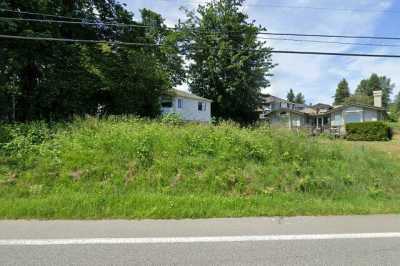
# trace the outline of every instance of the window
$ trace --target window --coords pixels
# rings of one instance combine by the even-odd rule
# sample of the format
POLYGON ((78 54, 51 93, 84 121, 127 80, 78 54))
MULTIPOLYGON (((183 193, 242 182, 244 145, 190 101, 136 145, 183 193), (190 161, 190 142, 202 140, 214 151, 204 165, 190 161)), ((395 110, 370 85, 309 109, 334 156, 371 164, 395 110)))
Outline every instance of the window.
POLYGON ((179 109, 183 108, 183 100, 182 99, 178 99, 178 107, 179 109))
POLYGON ((362 122, 362 113, 354 112, 347 112, 346 115, 346 123, 349 123, 362 122))
POLYGON ((173 104, 172 101, 163 101, 161 104, 162 107, 165 108, 172 108, 173 104))
POLYGON ((202 102, 198 102, 198 111, 203 111, 203 103, 202 102))

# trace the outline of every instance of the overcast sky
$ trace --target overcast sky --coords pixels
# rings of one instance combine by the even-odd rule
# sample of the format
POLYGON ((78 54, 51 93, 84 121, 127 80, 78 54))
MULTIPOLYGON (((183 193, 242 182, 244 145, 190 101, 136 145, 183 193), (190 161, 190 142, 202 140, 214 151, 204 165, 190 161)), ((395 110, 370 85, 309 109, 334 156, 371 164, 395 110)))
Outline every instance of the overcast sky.
MULTIPOLYGON (((312 0, 293 0, 289 1, 277 0, 246 0, 245 9, 251 19, 264 26, 271 32, 349 35, 400 36, 400 1, 390 0, 326 0, 322 1, 312 0), (294 8, 295 7, 314 7, 312 8, 294 8), (283 8, 282 6, 291 6, 292 8, 283 8)), ((397 86, 394 93, 398 93, 400 86, 400 59, 358 58, 303 55, 283 55, 273 54, 274 62, 279 64, 273 71, 274 77, 271 78, 271 87, 263 90, 284 98, 291 87, 296 92, 303 92, 308 103, 326 102, 331 103, 338 82, 344 77, 348 80, 353 91, 361 79, 367 77, 373 72, 390 77, 397 86)), ((276 50, 298 50, 307 51, 365 53, 400 54, 400 47, 376 47, 353 45, 324 44, 282 41, 269 41, 268 44, 276 50)), ((206 2, 206 0, 122 0, 138 19, 140 8, 149 8, 161 14, 166 20, 169 25, 174 25, 179 18, 184 19, 186 15, 178 9, 183 6, 189 8, 194 8, 201 2, 206 2)), ((367 40, 326 39, 330 41, 369 43, 400 44, 393 41, 367 40)))

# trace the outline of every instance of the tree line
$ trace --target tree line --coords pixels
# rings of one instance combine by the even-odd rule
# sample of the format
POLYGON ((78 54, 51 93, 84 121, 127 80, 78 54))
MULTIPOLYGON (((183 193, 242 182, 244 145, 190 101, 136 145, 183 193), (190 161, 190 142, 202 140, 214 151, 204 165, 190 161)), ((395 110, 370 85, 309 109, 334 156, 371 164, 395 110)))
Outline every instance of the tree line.
MULTIPOLYGON (((107 40, 101 44, 4 39, 0 43, 0 119, 11 121, 62 120, 78 115, 113 114, 131 114, 139 116, 154 117, 160 114, 160 98, 177 85, 187 82, 192 92, 213 100, 213 116, 247 123, 257 119, 256 109, 262 101, 259 91, 269 85, 270 70, 274 67, 271 57, 271 49, 257 39, 258 32, 265 29, 255 25, 241 9, 244 0, 214 0, 193 10, 185 10, 186 18, 173 28, 167 27, 162 16, 148 9, 141 9, 138 19, 122 4, 115 0, 2 0, 0 8, 10 10, 19 10, 61 16, 46 18, 53 20, 67 20, 71 17, 83 22, 96 22, 96 25, 80 24, 44 23, 29 21, 0 21, 0 33, 8 35, 73 39, 107 40), (135 43, 139 45, 121 45, 116 42, 135 43), (132 25, 122 27, 114 24, 132 25)), ((2 16, 40 19, 44 17, 23 13, 9 13, 1 11, 2 16)))
POLYGON ((374 91, 382 91, 382 104, 384 108, 389 108, 391 101, 391 95, 395 86, 391 79, 384 76, 380 76, 374 72, 369 78, 361 80, 353 94, 350 91, 349 85, 346 79, 342 79, 338 84, 334 98, 334 105, 340 105, 352 103, 357 103, 371 105, 374 103, 373 94, 374 91))
POLYGON ((300 92, 296 94, 294 92, 291 88, 287 94, 287 101, 294 103, 301 104, 305 104, 305 99, 304 95, 300 92))

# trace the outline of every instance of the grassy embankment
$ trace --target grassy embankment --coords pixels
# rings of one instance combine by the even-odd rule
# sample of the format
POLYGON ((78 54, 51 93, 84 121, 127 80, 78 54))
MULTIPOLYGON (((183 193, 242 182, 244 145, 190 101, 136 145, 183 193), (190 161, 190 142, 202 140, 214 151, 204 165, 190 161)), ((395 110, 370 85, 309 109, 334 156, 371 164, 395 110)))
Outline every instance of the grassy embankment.
POLYGON ((322 142, 317 138, 311 138, 282 131, 271 131, 266 128, 242 129, 228 123, 219 126, 199 125, 188 125, 176 126, 133 119, 114 118, 105 120, 88 119, 76 121, 70 124, 49 127, 41 123, 26 125, 2 125, 0 131, 0 218, 180 218, 297 215, 367 214, 372 213, 400 213, 400 161, 384 152, 354 146, 350 148, 342 142, 322 142))

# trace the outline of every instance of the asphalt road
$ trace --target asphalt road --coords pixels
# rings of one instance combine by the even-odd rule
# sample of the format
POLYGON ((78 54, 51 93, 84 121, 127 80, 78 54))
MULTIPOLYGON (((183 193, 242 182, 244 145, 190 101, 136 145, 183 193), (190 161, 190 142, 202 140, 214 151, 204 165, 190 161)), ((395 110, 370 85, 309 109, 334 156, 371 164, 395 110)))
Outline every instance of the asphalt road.
POLYGON ((400 216, 356 216, 354 217, 316 217, 270 218, 218 219, 201 220, 133 221, 0 221, 0 265, 400 265, 400 216))

